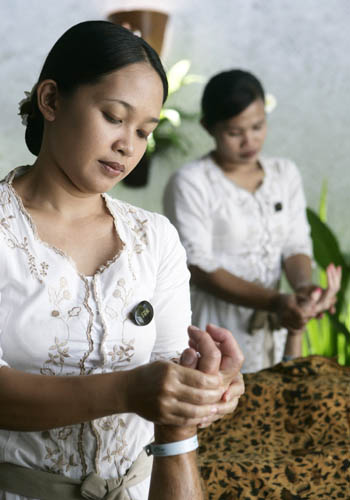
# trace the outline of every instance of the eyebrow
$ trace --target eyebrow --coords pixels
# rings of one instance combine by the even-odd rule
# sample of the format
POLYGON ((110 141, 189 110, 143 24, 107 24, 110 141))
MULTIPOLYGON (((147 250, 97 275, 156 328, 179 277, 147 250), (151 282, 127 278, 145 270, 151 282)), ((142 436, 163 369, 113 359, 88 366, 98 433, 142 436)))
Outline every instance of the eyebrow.
MULTIPOLYGON (((131 111, 135 111, 135 107, 133 106, 129 103, 123 100, 118 99, 114 98, 108 98, 110 99, 105 99, 103 100, 117 102, 124 106, 126 108, 131 111)), ((147 120, 145 121, 158 124, 160 120, 154 117, 151 117, 147 120)))
MULTIPOLYGON (((228 126, 228 130, 243 130, 243 128, 242 127, 234 126, 228 126)), ((258 121, 251 125, 254 126, 259 125, 263 123, 265 120, 265 118, 262 118, 262 119, 258 121)))

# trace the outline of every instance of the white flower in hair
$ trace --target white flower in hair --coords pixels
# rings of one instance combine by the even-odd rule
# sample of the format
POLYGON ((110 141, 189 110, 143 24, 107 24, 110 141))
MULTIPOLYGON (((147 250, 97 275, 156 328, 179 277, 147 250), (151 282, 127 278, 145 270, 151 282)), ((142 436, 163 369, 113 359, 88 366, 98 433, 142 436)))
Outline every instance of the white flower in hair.
POLYGON ((266 93, 268 94, 265 94, 265 111, 266 113, 270 113, 274 110, 277 105, 277 101, 274 95, 270 93, 266 93))

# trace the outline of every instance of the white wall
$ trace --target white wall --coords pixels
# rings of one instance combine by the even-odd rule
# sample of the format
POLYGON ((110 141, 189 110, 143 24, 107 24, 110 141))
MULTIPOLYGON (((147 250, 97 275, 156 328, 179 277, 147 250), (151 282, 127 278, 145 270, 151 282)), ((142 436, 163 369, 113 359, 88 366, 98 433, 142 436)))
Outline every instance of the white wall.
MULTIPOLYGON (((105 18, 109 12, 120 9, 152 8, 168 12, 170 16, 163 55, 167 68, 181 58, 189 58, 192 62, 191 72, 203 75, 207 79, 216 72, 238 66, 250 70, 260 77, 266 89, 277 97, 278 106, 270 117, 269 134, 265 149, 268 154, 287 156, 295 160, 301 169, 309 205, 317 207, 322 178, 329 182, 330 223, 340 237, 343 247, 349 247, 350 239, 347 216, 350 181, 349 167, 350 149, 350 107, 349 103, 350 75, 349 49, 350 45, 350 2, 346 0, 148 0, 141 1, 111 0, 0 0, 0 174, 4 173, 14 166, 32 161, 33 157, 27 151, 23 140, 24 130, 17 115, 17 105, 25 90, 30 90, 38 75, 45 56, 57 38, 74 23, 89 19, 105 18)), ((169 174, 185 160, 205 152, 211 145, 211 141, 198 125, 192 124, 188 131, 194 142, 190 155, 186 159, 176 152, 170 156, 156 159, 152 167, 151 183, 146 189, 138 190, 119 186, 113 191, 115 195, 150 209, 161 210, 161 192, 169 174)), ((193 84, 181 93, 175 101, 185 109, 197 110, 203 85, 193 84)))

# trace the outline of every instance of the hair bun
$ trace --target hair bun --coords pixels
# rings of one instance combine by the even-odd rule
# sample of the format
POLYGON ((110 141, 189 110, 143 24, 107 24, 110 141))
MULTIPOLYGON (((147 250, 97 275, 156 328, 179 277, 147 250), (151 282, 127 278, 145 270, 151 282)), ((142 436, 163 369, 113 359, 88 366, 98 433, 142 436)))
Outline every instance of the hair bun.
POLYGON ((27 126, 28 122, 28 118, 34 113, 33 99, 33 95, 35 90, 35 88, 30 92, 25 91, 25 95, 26 97, 20 101, 18 106, 19 110, 19 115, 21 116, 23 125, 27 126))

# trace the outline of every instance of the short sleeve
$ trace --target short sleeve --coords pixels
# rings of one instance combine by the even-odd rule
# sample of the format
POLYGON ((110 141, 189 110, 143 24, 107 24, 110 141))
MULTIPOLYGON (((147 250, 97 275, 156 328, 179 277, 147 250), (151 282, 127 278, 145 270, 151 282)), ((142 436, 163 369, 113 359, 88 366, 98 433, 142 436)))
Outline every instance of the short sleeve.
POLYGON ((286 180, 288 203, 288 235, 284 244, 282 254, 284 260, 296 254, 303 254, 312 257, 312 243, 310 235, 310 228, 307 220, 306 211, 306 202, 300 173, 294 163, 288 162, 286 170, 286 180))
POLYGON ((208 186, 207 181, 198 168, 194 171, 180 169, 169 181, 164 193, 163 201, 164 213, 175 226, 178 231, 181 241, 186 251, 188 264, 196 266, 207 272, 212 272, 219 268, 217 261, 214 256, 212 246, 212 218, 210 214, 208 186))
POLYGON ((158 254, 158 266, 155 291, 152 301, 155 311, 156 333, 156 341, 151 356, 151 361, 158 359, 171 359, 179 356, 188 345, 188 338, 187 329, 191 322, 191 312, 189 286, 189 272, 187 268, 185 251, 180 242, 176 230, 165 217, 160 217, 160 228, 158 236, 159 243, 158 254))

